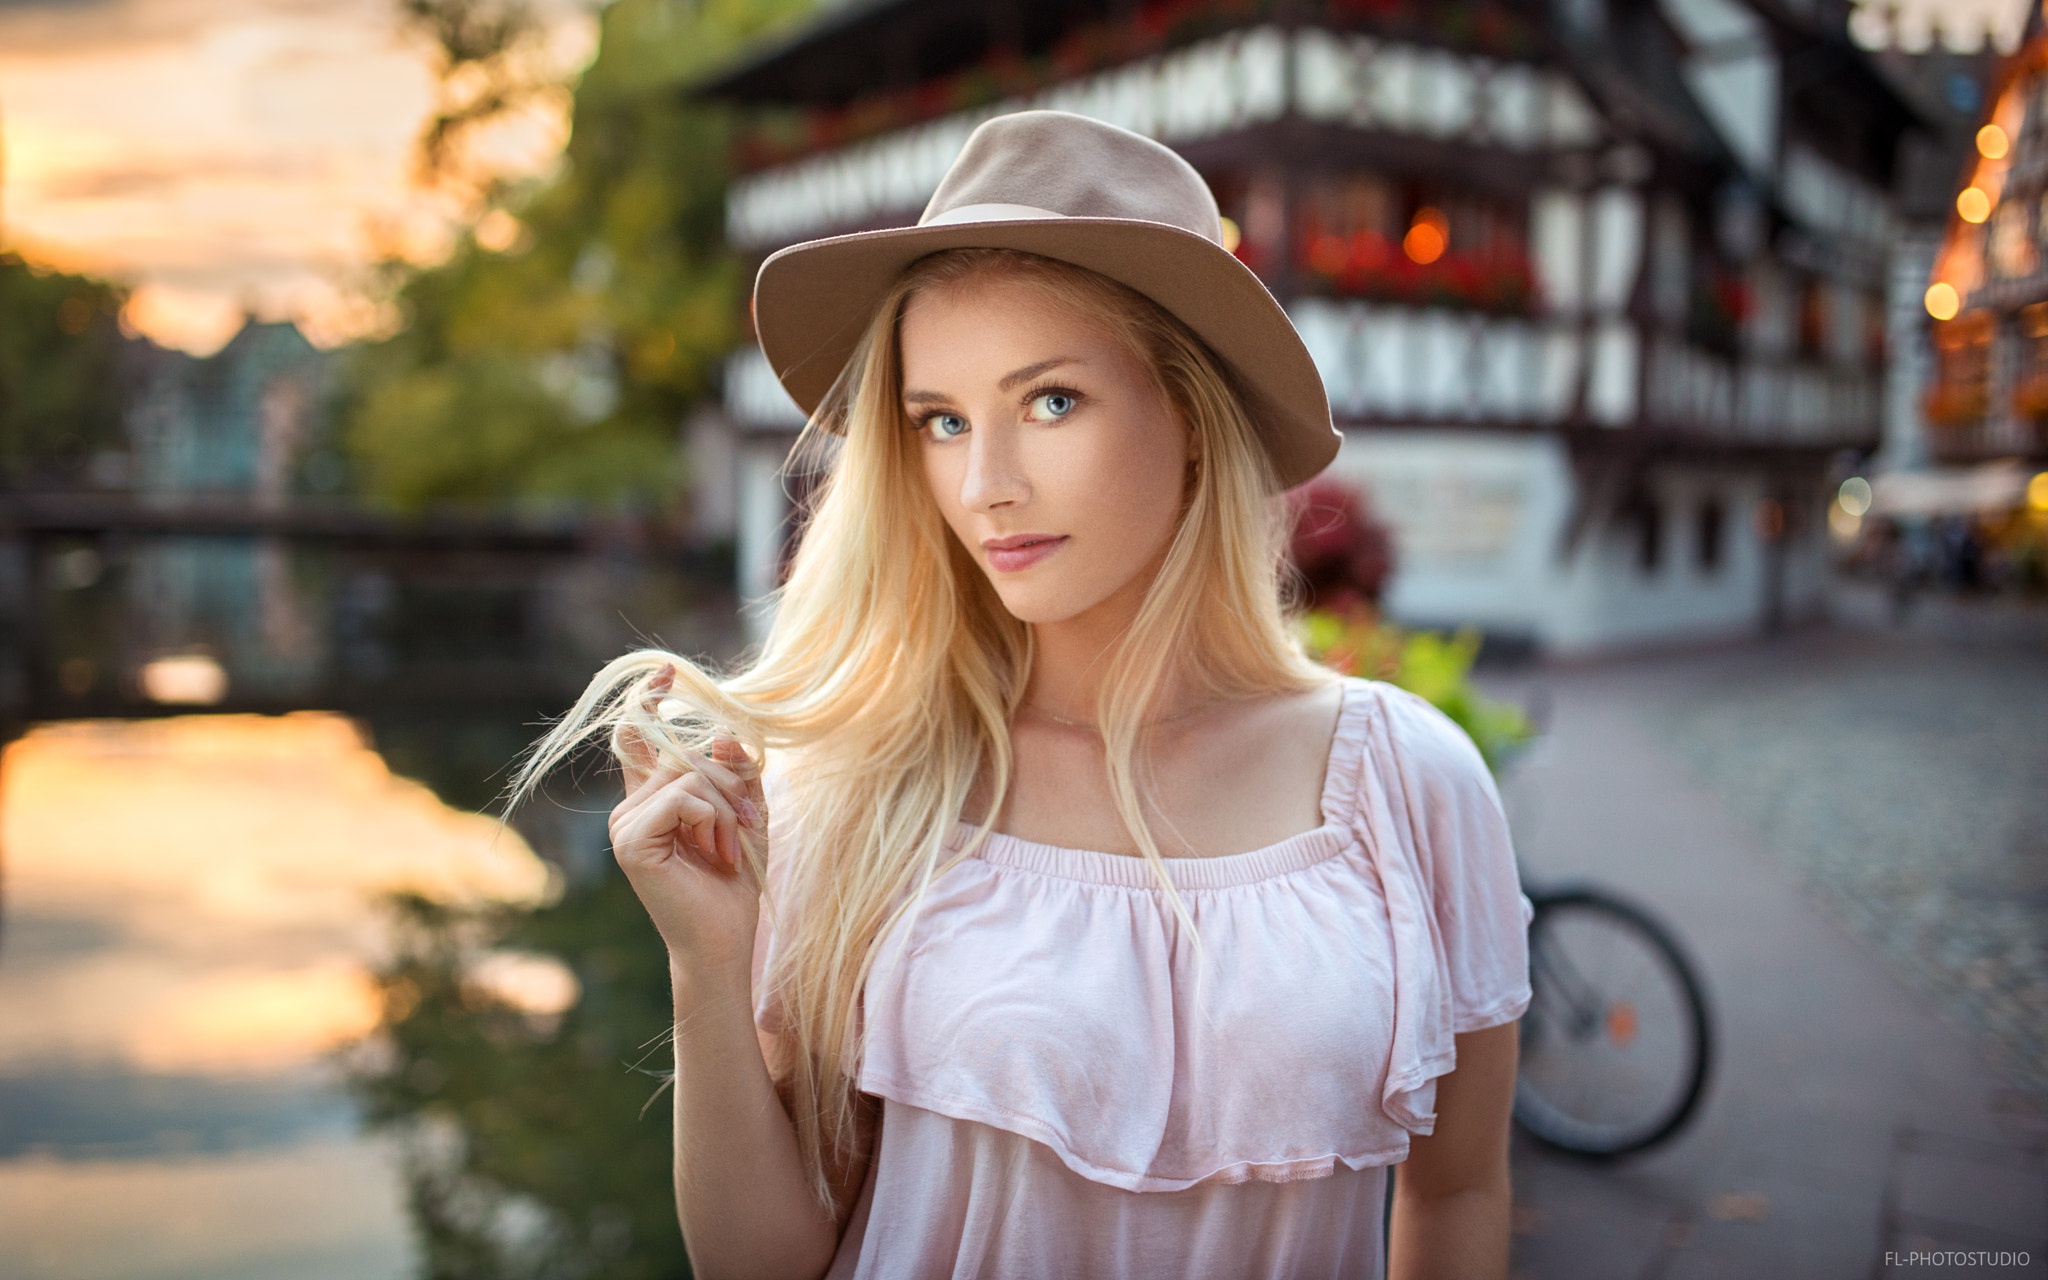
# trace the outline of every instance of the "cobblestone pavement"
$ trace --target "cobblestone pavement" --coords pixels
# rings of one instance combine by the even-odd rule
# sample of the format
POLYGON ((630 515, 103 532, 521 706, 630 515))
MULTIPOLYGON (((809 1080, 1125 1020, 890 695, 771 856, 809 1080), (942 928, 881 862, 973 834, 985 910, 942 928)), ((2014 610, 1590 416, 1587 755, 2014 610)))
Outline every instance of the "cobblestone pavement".
POLYGON ((1865 633, 1809 645, 1727 687, 1689 691, 1673 710, 1671 741, 1681 759, 1797 872, 1823 910, 1875 947, 1902 980, 1929 1003, 1956 1014, 1979 1034, 1988 1060, 2048 1105, 2048 652, 1995 645, 1970 646, 1865 633))
POLYGON ((1843 625, 1766 644, 1488 674, 1495 692, 1552 702, 1552 733, 1503 784, 1528 883, 1589 878, 1653 910, 1680 936, 1704 978, 1716 1021, 1717 1061, 1698 1119, 1667 1146, 1609 1167, 1583 1166, 1516 1139, 1514 1275, 1523 1280, 1687 1280, 1692 1277, 2048 1276, 2048 1004, 2048 614, 1975 620, 1964 610, 1931 610, 1905 631, 1843 625), (2013 1251, 2003 1266, 1910 1256, 1957 1249, 2013 1251))

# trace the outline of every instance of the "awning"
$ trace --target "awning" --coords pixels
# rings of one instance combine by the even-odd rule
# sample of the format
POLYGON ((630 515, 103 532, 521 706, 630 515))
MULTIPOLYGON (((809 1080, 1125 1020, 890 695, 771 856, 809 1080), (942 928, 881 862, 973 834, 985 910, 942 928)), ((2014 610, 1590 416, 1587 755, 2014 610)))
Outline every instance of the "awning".
POLYGON ((1867 516, 1878 517, 1998 514, 2020 509, 2027 501, 2027 487, 2034 469, 2017 459, 2005 459, 1966 469, 1895 471, 1879 474, 1871 480, 1872 496, 1867 516))

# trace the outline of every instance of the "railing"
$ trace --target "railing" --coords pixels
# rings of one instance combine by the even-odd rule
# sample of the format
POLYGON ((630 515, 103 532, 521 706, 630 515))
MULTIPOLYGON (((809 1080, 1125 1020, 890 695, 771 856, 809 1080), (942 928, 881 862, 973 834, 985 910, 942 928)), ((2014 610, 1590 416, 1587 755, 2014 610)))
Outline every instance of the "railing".
POLYGON ((655 618, 668 642, 691 651, 732 630, 737 607, 730 550, 677 541, 673 530, 628 520, 560 515, 544 519, 433 516, 411 519, 337 506, 265 506, 231 494, 145 502, 130 494, 0 494, 0 743, 34 720, 212 711, 338 710, 509 701, 534 709, 565 706, 592 669, 643 637, 618 612, 615 600, 693 602, 655 618))
POLYGON ((1736 439, 1781 444, 1872 444, 1879 437, 1882 390, 1878 376, 1870 372, 1796 361, 1734 360, 1667 339, 1651 343, 1645 379, 1646 395, 1645 418, 1653 423, 1736 439))
POLYGON ((1415 308, 1310 298, 1294 301, 1288 311, 1322 374, 1335 417, 1356 420, 1372 419, 1514 423, 1555 422, 1567 415, 1585 344, 1573 327, 1548 321, 1496 317, 1438 308, 1415 308))
POLYGON ((1926 434, 1928 456, 1933 462, 1950 465, 1964 465, 2014 457, 2048 458, 2048 424, 2017 416, 2005 421, 1987 421, 1951 426, 1932 426, 1926 434))
POLYGON ((1166 142, 1184 142, 1281 118, 1291 110, 1305 118, 1376 130, 1529 150, 1590 146, 1602 136, 1599 116, 1568 76, 1548 68, 1314 28, 1293 31, 1264 26, 1245 29, 1009 100, 957 113, 739 179, 727 195, 727 236, 737 246, 764 248, 918 209, 929 197, 973 128, 990 116, 1027 108, 1059 109, 1094 116, 1166 142))

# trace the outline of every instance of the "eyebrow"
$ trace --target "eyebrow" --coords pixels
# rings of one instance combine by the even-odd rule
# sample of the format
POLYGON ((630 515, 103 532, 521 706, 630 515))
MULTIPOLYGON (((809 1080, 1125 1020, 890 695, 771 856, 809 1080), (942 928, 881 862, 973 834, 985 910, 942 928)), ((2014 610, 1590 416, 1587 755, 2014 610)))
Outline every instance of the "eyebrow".
MULTIPOLYGON (((1076 357, 1058 356, 1029 365, 1016 370, 1000 379, 998 385, 1003 390, 1008 391, 1023 383, 1061 366, 1080 362, 1076 357)), ((951 397, 938 392, 922 391, 908 391, 902 396, 906 405, 950 403, 951 397)))

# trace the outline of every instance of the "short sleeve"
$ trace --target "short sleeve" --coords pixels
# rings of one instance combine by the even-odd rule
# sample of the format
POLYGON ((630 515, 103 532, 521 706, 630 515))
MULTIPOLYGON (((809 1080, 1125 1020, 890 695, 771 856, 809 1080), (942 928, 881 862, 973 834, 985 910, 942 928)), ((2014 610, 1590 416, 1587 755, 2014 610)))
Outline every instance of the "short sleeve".
POLYGON ((1411 693, 1391 689, 1387 702, 1389 726, 1417 814, 1418 858, 1441 940, 1450 996, 1451 1031, 1464 1034, 1521 1018, 1531 999, 1527 931, 1535 910, 1520 884, 1510 830, 1493 776, 1467 733, 1434 705, 1411 693))

